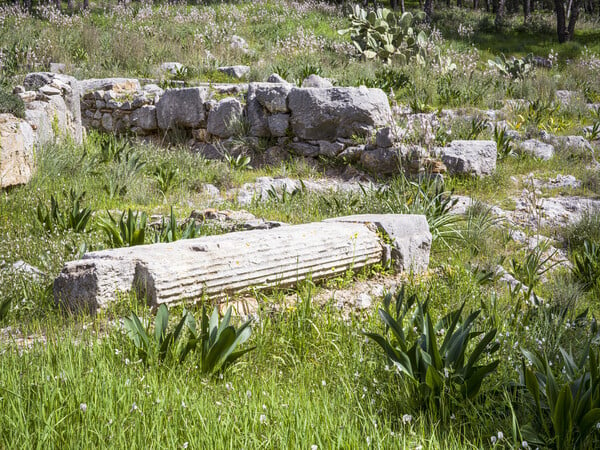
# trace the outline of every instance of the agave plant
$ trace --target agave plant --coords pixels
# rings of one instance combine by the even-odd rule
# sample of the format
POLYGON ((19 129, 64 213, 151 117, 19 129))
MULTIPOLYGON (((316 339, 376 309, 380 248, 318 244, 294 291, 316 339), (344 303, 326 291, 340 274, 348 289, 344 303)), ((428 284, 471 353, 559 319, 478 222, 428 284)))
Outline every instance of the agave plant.
POLYGON ((211 374, 225 369, 232 364, 242 356, 256 347, 251 347, 241 350, 236 351, 237 347, 245 343, 251 335, 251 321, 246 321, 237 329, 230 324, 232 311, 231 307, 228 308, 221 322, 219 322, 219 315, 217 306, 214 309, 209 319, 205 306, 203 306, 199 332, 190 340, 192 349, 200 352, 199 368, 202 373, 211 374))
MULTIPOLYGON (((494 371, 499 363, 499 359, 485 363, 484 360, 499 349, 499 344, 494 341, 497 329, 492 329, 486 332, 472 330, 481 310, 472 313, 462 320, 463 305, 443 318, 434 326, 428 308, 428 299, 422 304, 414 294, 405 298, 404 286, 395 297, 395 318, 390 311, 391 293, 384 298, 384 308, 379 309, 379 315, 386 328, 386 334, 364 333, 382 348, 391 362, 405 378, 412 382, 415 396, 419 399, 421 406, 430 408, 434 412, 438 411, 446 398, 452 398, 457 393, 466 398, 473 399, 479 393, 483 380, 494 371), (472 341, 478 342, 469 354, 467 351, 472 341), (416 309, 412 315, 408 314, 416 304, 416 309), (437 338, 443 334, 443 340, 440 344, 437 338)), ((442 410, 442 416, 447 412, 442 410)))
POLYGON ((247 341, 251 335, 251 321, 244 322, 237 330, 231 323, 232 310, 230 306, 219 323, 219 312, 216 306, 209 318, 203 305, 200 327, 197 331, 197 325, 193 314, 184 309, 182 317, 172 330, 168 332, 169 320, 169 314, 167 306, 162 303, 157 310, 153 333, 149 326, 145 327, 135 313, 124 319, 124 325, 128 336, 133 343, 141 359, 147 364, 156 360, 162 363, 172 361, 183 363, 192 352, 200 352, 200 359, 198 367, 203 374, 211 374, 224 370, 242 356, 256 347, 251 347, 241 350, 235 350, 247 341), (185 340, 186 330, 189 337, 185 340))
POLYGON ((413 57, 423 59, 427 41, 427 37, 423 31, 417 33, 413 27, 413 20, 425 18, 423 13, 414 14, 406 12, 399 16, 395 12, 385 8, 379 8, 368 12, 359 5, 355 5, 350 15, 351 27, 337 31, 341 35, 350 34, 353 43, 361 56, 367 59, 379 59, 388 64, 395 60, 402 64, 407 64, 413 57))
POLYGON ((105 233, 107 242, 111 247, 116 248, 128 246, 142 245, 145 243, 145 239, 147 216, 146 212, 134 212, 129 208, 127 212, 123 212, 118 220, 108 213, 108 219, 102 217, 97 224, 98 228, 105 233))
POLYGON ((85 192, 78 194, 73 188, 68 193, 69 203, 66 208, 62 210, 57 199, 52 194, 49 211, 45 204, 38 204, 36 211, 38 221, 46 231, 51 231, 56 228, 62 230, 72 230, 79 233, 85 232, 86 227, 90 219, 92 211, 90 207, 82 208, 80 205, 85 195, 85 192))
MULTIPOLYGON (((553 372, 552 366, 545 354, 536 351, 522 350, 525 359, 521 371, 521 385, 526 388, 533 403, 534 416, 532 421, 521 427, 518 431, 522 438, 530 443, 547 448, 567 449, 580 448, 596 448, 599 442, 596 436, 596 447, 591 442, 593 433, 597 433, 597 425, 600 421, 600 353, 592 347, 592 339, 590 339, 577 359, 571 351, 560 348, 560 354, 562 361, 562 375, 558 376, 553 372)), ((592 337, 599 335, 595 319, 592 323, 592 337)))
POLYGON ((154 331, 150 332, 149 328, 143 326, 138 316, 134 313, 124 319, 124 326, 128 336, 137 350, 139 357, 147 364, 151 358, 157 358, 160 362, 164 362, 169 355, 173 356, 182 363, 191 348, 190 342, 183 346, 178 356, 177 354, 177 348, 181 338, 184 334, 184 327, 195 333, 195 322, 193 317, 189 312, 184 309, 182 318, 172 331, 167 332, 168 328, 169 316, 168 308, 163 304, 158 309, 155 320, 154 331))
POLYGON ((600 286, 600 246, 585 239, 584 245, 582 250, 573 256, 573 261, 572 272, 573 276, 586 290, 590 290, 595 286, 600 286))
POLYGON ((197 227, 194 220, 190 220, 189 224, 180 226, 177 225, 177 220, 172 205, 171 208, 169 220, 165 221, 164 216, 162 219, 160 229, 154 236, 153 243, 168 242, 173 242, 182 239, 191 239, 197 237, 199 234, 199 227, 197 227))

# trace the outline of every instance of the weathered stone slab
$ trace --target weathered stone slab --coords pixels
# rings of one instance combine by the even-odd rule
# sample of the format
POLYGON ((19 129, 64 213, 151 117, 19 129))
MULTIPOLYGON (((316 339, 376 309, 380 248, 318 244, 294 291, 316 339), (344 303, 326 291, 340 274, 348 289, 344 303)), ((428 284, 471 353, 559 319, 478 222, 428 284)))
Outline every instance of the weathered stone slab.
POLYGON ((383 249, 378 236, 373 230, 363 224, 314 223, 266 230, 231 233, 226 235, 179 241, 173 243, 148 245, 89 253, 82 260, 68 263, 53 284, 56 302, 70 308, 93 311, 115 301, 119 291, 124 292, 136 289, 139 294, 147 297, 150 304, 198 300, 205 296, 209 298, 219 298, 254 287, 287 286, 309 277, 316 279, 341 273, 351 267, 358 268, 381 261, 383 249))
POLYGON ((424 215, 374 214, 362 214, 335 218, 326 220, 326 222, 344 222, 372 224, 387 235, 392 240, 391 257, 396 270, 421 272, 427 269, 429 262, 429 257, 432 241, 432 236, 430 232, 428 223, 424 215))
POLYGON ((0 188, 28 183, 34 171, 34 159, 33 150, 35 138, 34 133, 31 127, 26 121, 17 118, 10 114, 0 114, 0 188))
POLYGON ((158 126, 161 130, 165 130, 178 127, 187 128, 197 128, 206 123, 206 113, 204 104, 209 96, 208 88, 200 87, 193 88, 171 89, 164 92, 160 98, 156 105, 157 120, 158 126))
POLYGON ((376 231, 376 226, 385 231, 393 241, 394 247, 391 253, 397 260, 397 267, 404 270, 422 270, 427 267, 431 237, 424 216, 378 215, 344 217, 324 222, 226 234, 161 244, 157 244, 87 253, 82 260, 67 263, 54 284, 55 302, 68 308, 94 311, 116 301, 120 292, 136 291, 138 295, 146 297, 151 305, 184 301, 195 301, 202 298, 217 299, 247 290, 292 285, 308 277, 318 279, 337 275, 349 269, 355 269, 383 261, 386 246, 376 231))
POLYGON ((211 109, 208 114, 207 129, 209 134, 222 138, 229 138, 235 133, 235 122, 241 122, 243 113, 243 108, 238 99, 230 97, 219 101, 216 106, 211 109))
POLYGON ((547 160, 551 159, 554 155, 554 149, 553 145, 544 143, 536 139, 529 139, 517 145, 521 151, 535 157, 543 160, 547 160))
POLYGON ((391 118, 391 112, 387 97, 384 92, 379 89, 361 87, 357 88, 352 87, 344 88, 293 88, 288 95, 288 106, 291 112, 291 125, 295 136, 308 140, 334 140, 338 138, 350 138, 357 135, 369 135, 376 128, 388 125, 391 118))
POLYGON ((478 140, 454 140, 446 147, 439 149, 442 161, 447 167, 449 173, 454 174, 468 174, 478 176, 490 175, 494 172, 496 167, 497 153, 496 143, 494 141, 478 140))

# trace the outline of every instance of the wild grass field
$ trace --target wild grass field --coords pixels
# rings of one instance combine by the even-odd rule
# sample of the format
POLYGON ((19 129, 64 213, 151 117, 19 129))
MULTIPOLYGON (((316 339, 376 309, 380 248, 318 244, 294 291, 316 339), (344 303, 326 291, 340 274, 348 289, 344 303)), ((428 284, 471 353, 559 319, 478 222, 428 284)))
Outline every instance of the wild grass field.
MULTIPOLYGON (((82 145, 65 139, 36 150, 36 173, 29 183, 0 193, 0 448, 403 448, 418 449, 511 448, 597 448, 600 444, 600 335, 595 317, 600 313, 600 210, 591 210, 565 226, 540 219, 540 200, 564 196, 600 199, 600 175, 591 151, 558 145, 554 158, 544 161, 516 150, 511 140, 477 120, 477 110, 501 110, 508 127, 526 137, 583 135, 598 155, 600 127, 600 93, 600 39, 598 17, 582 13, 572 43, 556 43, 552 12, 538 10, 527 28, 516 13, 499 32, 489 12, 439 6, 431 26, 417 25, 427 33, 428 56, 424 64, 385 64, 353 57, 351 38, 336 31, 349 27, 348 11, 334 3, 269 0, 257 2, 205 2, 200 5, 92 2, 88 11, 69 13, 45 5, 32 13, 11 5, 0 7, 1 82, 6 96, 30 71, 47 70, 50 62, 60 62, 78 79, 118 76, 158 78, 157 67, 165 61, 178 61, 187 68, 174 76, 192 85, 201 81, 233 81, 215 70, 223 64, 251 65, 250 81, 261 81, 274 72, 295 83, 314 72, 342 86, 368 85, 388 92, 392 105, 419 113, 459 111, 449 125, 406 133, 404 142, 429 148, 456 139, 495 139, 499 152, 497 171, 485 179, 445 176, 443 184, 426 178, 368 176, 372 183, 355 192, 313 192, 302 189, 242 206, 257 217, 297 224, 357 213, 425 213, 434 237, 429 269, 423 274, 399 274, 380 266, 320 283, 304 282, 295 288, 250 293, 230 300, 254 303, 248 338, 236 350, 252 349, 230 364, 222 354, 207 362, 208 332, 212 304, 170 306, 170 320, 161 335, 164 311, 151 310, 132 294, 94 316, 71 314, 55 306, 51 284, 65 263, 88 251, 112 247, 119 218, 130 220, 144 243, 225 232, 218 225, 172 226, 196 209, 241 209, 233 191, 263 176, 322 181, 345 170, 332 162, 292 158, 275 165, 260 164, 262 147, 248 153, 249 160, 210 161, 190 152, 184 142, 162 145, 89 131, 82 145), (503 54, 525 59, 530 52, 553 63, 504 77, 489 61, 503 54), (366 291, 373 302, 368 308, 337 307, 336 296, 357 297, 366 291), (533 179, 547 180, 570 174, 582 183, 576 186, 535 186, 533 179), (527 218, 515 224, 495 211, 514 212, 522 198, 529 199, 527 218), (578 91, 582 97, 566 106, 556 103, 556 90, 578 91), (471 198, 462 214, 452 212, 458 195, 471 198), (204 190, 207 183, 219 189, 219 201, 204 190), (502 266, 517 284, 507 284, 497 266, 502 266), (14 265, 20 260, 38 269, 34 273, 14 265), (504 108, 509 98, 529 101, 504 108), (137 317, 148 333, 135 327, 137 317)), ((242 333, 245 318, 233 315, 233 333, 242 333)))

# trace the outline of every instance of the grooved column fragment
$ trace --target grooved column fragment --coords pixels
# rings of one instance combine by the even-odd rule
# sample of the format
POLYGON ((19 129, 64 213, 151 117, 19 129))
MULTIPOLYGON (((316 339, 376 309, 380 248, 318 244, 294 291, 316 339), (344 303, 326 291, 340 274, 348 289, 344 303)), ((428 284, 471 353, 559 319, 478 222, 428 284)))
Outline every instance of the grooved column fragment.
POLYGON ((363 223, 333 223, 320 222, 265 230, 247 231, 180 241, 172 243, 148 245, 89 253, 82 260, 67 263, 53 284, 55 301, 71 309, 83 309, 93 311, 117 300, 118 292, 135 290, 152 304, 199 300, 204 296, 215 299, 252 288, 289 286, 310 276, 315 279, 331 276, 382 261, 383 247, 374 227, 363 223))

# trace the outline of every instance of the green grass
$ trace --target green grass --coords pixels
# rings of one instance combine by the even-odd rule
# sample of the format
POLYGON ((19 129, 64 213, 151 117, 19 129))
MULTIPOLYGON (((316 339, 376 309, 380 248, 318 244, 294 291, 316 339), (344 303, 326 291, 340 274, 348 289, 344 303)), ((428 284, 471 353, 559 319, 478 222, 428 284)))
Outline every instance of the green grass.
MULTIPOLYGON (((553 357, 561 346, 580 350, 586 341, 587 324, 575 322, 576 315, 589 307, 588 317, 600 314, 597 292, 584 292, 566 267, 555 270, 534 288, 549 305, 539 308, 494 277, 483 277, 484 270, 527 260, 527 250, 508 236, 509 224, 491 219, 481 204, 471 207, 471 214, 442 227, 432 249, 430 269, 426 274, 402 276, 408 291, 428 300, 435 321, 465 302, 467 310, 480 309, 483 325, 497 328, 501 364, 472 402, 449 397, 445 422, 409 395, 409 388, 363 331, 385 332, 376 312, 381 297, 367 311, 340 311, 334 306, 341 290, 348 295, 367 278, 387 279, 391 274, 377 267, 315 286, 309 281, 294 289, 248 294, 259 303, 249 344, 257 347, 221 376, 202 377, 191 358, 181 365, 142 364, 118 323, 132 311, 151 321, 153 312, 131 294, 93 318, 68 314, 55 307, 50 286, 66 261, 78 258, 81 252, 108 246, 96 224, 109 211, 135 210, 168 216, 172 206, 177 218, 187 218, 192 210, 210 207, 239 209, 233 197, 220 204, 203 194, 203 184, 215 184, 223 194, 261 176, 283 176, 300 179, 323 178, 326 168, 299 159, 257 167, 261 155, 250 152, 252 169, 237 169, 227 162, 209 161, 190 153, 178 135, 168 137, 166 147, 131 142, 127 154, 139 158, 134 168, 115 158, 103 157, 104 137, 91 131, 82 145, 65 142, 36 149, 37 172, 29 184, 0 192, 0 300, 12 302, 6 318, 0 318, 0 430, 0 448, 357 448, 490 448, 491 437, 503 432, 502 448, 520 448, 512 435, 511 400, 519 423, 531 416, 531 400, 514 389, 522 359, 521 347, 541 349, 553 357), (36 218, 36 207, 56 198, 63 209, 71 188, 84 195, 81 206, 93 209, 87 232, 45 231, 36 218), (37 278, 14 270, 11 265, 22 259, 44 272, 37 278), (171 184, 159 184, 157 169, 177 169, 171 184), (125 189, 110 189, 110 181, 125 189)), ((357 85, 364 79, 393 86, 398 103, 421 102, 425 108, 500 108, 505 98, 551 99, 557 89, 581 89, 591 101, 600 94, 598 70, 577 62, 584 45, 592 52, 600 52, 597 27, 590 18, 580 19, 574 43, 557 46, 550 14, 535 15, 532 32, 522 28, 520 16, 511 17, 502 33, 491 31, 492 14, 455 9, 439 9, 434 23, 442 32, 441 53, 456 63, 460 70, 445 80, 439 67, 395 66, 387 76, 380 63, 352 60, 346 52, 350 43, 335 32, 347 24, 339 7, 271 0, 262 3, 246 2, 142 8, 137 4, 107 15, 95 3, 88 16, 8 17, 0 27, 0 41, 9 54, 2 83, 16 84, 28 70, 43 70, 50 61, 67 63, 68 70, 79 78, 107 76, 154 76, 157 64, 174 60, 192 68, 188 81, 228 81, 214 70, 218 65, 244 63, 252 66, 251 80, 264 79, 276 66, 288 69, 290 81, 297 81, 306 67, 312 66, 341 85, 357 85), (532 52, 545 57, 552 48, 558 53, 559 67, 539 70, 522 82, 502 79, 486 65, 498 52, 520 56, 532 52), (233 33, 248 40, 248 54, 230 48, 227 39, 233 33), (475 33, 470 40, 457 36, 458 23, 472 26, 475 33), (27 61, 22 49, 35 50, 37 62, 27 61), (397 76, 407 80, 395 86, 390 79, 397 76)), ((245 206, 255 216, 295 224, 355 213, 423 212, 403 177, 381 180, 389 189, 355 194, 300 192, 245 206)), ((584 181, 584 186, 566 194, 598 197, 600 189, 589 155, 559 148, 550 162, 528 157, 508 157, 499 163, 495 175, 481 179, 446 176, 446 189, 510 210, 524 186, 519 180, 531 173, 541 179, 569 173, 584 181)), ((525 116, 520 127, 535 138, 545 126, 557 134, 580 134, 580 127, 598 120, 579 104, 544 115, 537 123, 525 116)), ((526 229, 526 233, 549 232, 569 251, 579 248, 585 238, 598 243, 597 214, 565 230, 526 229)), ((470 122, 455 122, 455 137, 469 131, 470 122)), ((526 111, 506 111, 506 119, 515 124, 526 111)), ((598 447, 598 433, 583 448, 598 447)), ((425 136, 414 136, 414 141, 426 145, 425 136)))

